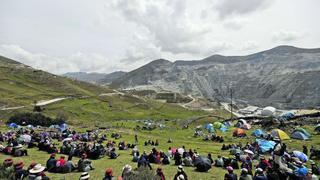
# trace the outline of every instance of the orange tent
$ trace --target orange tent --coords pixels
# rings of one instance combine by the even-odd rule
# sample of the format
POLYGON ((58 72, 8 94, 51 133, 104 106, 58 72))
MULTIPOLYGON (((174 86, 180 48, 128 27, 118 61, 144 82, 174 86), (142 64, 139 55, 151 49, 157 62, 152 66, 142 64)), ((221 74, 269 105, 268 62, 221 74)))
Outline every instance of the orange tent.
POLYGON ((244 129, 236 128, 233 132, 233 136, 241 137, 246 136, 246 133, 244 129))

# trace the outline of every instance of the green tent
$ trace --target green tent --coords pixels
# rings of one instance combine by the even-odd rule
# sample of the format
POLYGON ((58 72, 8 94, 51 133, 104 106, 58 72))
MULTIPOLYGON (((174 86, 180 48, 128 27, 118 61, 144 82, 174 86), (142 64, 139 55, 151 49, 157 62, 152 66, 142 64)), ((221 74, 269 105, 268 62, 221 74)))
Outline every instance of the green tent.
POLYGON ((311 134, 304 129, 300 127, 297 128, 293 131, 296 132, 297 131, 302 133, 308 137, 311 137, 311 134))
POLYGON ((219 129, 220 129, 223 124, 220 122, 214 122, 213 124, 214 128, 219 129))

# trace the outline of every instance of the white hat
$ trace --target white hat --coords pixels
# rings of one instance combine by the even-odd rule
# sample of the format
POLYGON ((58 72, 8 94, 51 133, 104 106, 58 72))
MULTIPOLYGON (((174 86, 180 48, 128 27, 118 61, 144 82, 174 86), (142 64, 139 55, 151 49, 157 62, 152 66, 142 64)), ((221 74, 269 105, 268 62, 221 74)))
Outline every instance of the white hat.
POLYGON ((16 146, 12 148, 19 149, 23 147, 22 144, 19 144, 16 146))
POLYGON ((185 180, 185 178, 183 174, 180 174, 177 179, 180 180, 185 180))
POLYGON ((85 180, 89 179, 90 175, 89 176, 88 172, 83 172, 80 177, 79 180, 85 180))
POLYGON ((177 169, 180 173, 183 169, 183 166, 181 165, 179 165, 177 169))
POLYGON ((45 167, 44 167, 40 164, 36 164, 33 168, 28 171, 32 174, 34 174, 39 173, 43 171, 44 171, 45 167))

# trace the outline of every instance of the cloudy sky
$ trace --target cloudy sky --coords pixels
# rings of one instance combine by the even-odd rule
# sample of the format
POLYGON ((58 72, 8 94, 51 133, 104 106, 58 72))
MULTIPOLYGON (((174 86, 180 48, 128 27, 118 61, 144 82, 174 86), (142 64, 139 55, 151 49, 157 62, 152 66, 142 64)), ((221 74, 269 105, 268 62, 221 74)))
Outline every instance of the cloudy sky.
POLYGON ((320 0, 163 0, 159 1, 153 0, 0 0, 0 55, 14 59, 37 68, 58 74, 69 72, 85 71, 90 72, 112 72, 118 70, 131 70, 155 59, 163 58, 173 61, 179 59, 201 59, 212 54, 233 55, 244 55, 285 44, 308 48, 320 47, 320 25, 319 21, 320 13, 319 9, 320 5, 320 0))

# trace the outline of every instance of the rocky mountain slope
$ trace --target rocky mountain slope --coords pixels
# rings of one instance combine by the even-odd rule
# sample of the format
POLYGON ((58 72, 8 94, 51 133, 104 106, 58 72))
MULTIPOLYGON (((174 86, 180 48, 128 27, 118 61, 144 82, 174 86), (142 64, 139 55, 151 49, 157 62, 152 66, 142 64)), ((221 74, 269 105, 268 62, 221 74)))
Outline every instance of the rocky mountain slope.
POLYGON ((214 55, 201 60, 191 61, 178 61, 172 62, 162 59, 156 60, 148 64, 130 72, 113 81, 111 85, 118 88, 138 88, 159 89, 166 90, 199 96, 218 101, 229 101, 231 88, 236 101, 261 106, 266 106, 271 105, 280 108, 304 108, 320 106, 320 49, 305 49, 288 46, 280 46, 269 50, 245 56, 228 56, 214 55))
POLYGON ((78 80, 93 83, 105 85, 109 84, 116 79, 127 73, 122 71, 121 71, 117 71, 109 74, 103 73, 96 73, 78 72, 70 72, 63 74, 63 76, 78 80))

